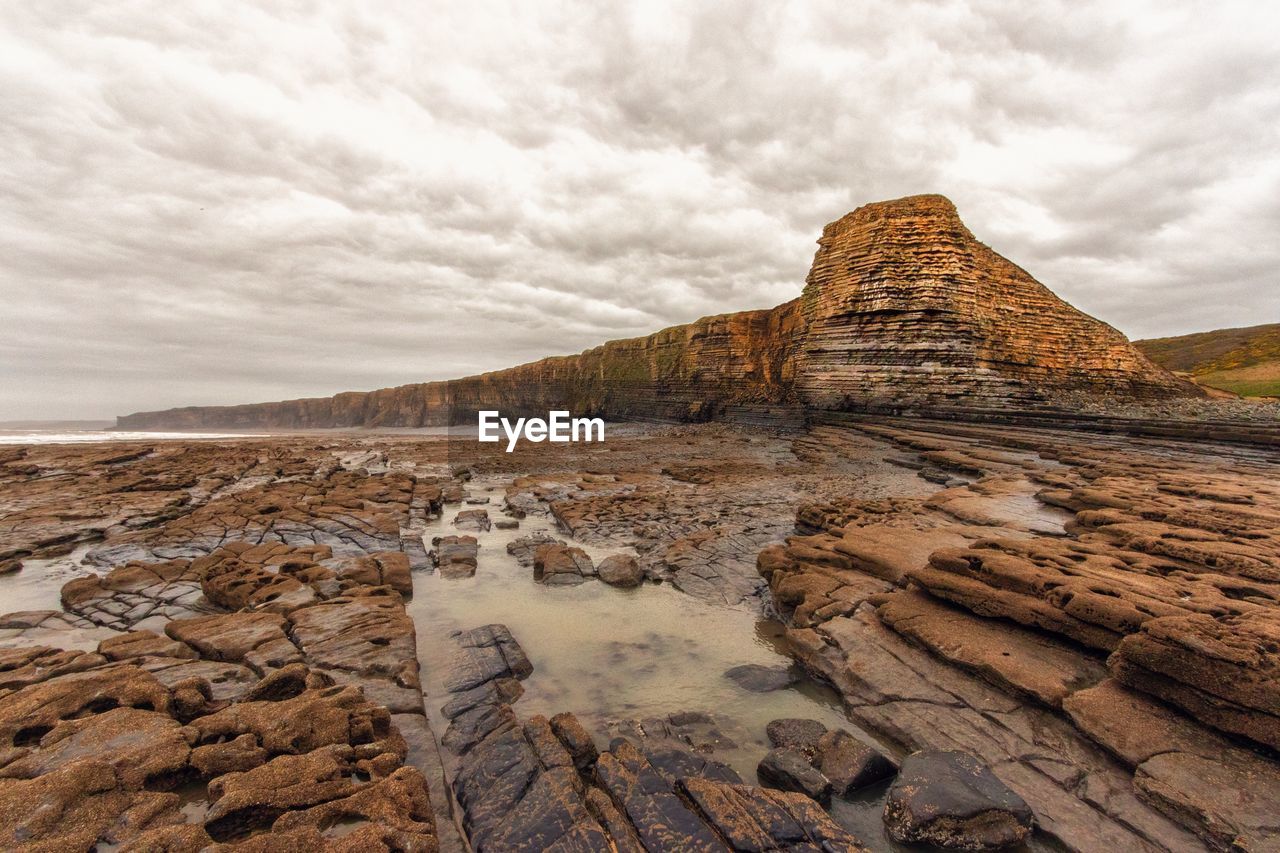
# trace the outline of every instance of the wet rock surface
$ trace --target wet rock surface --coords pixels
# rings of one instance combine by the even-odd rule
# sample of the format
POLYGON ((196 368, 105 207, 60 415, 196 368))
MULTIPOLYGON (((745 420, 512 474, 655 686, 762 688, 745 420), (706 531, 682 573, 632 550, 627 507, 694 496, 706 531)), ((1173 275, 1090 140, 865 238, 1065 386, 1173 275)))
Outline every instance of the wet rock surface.
POLYGON ((1254 797, 1229 780, 1243 774, 1275 779, 1271 715, 1278 596, 1273 580, 1280 558, 1272 533, 1280 496, 1268 480, 1274 462, 1261 451, 1041 430, 848 419, 812 430, 798 450, 816 461, 855 452, 866 435, 888 443, 904 470, 947 472, 956 482, 924 499, 850 497, 799 506, 796 535, 759 553, 758 570, 767 578, 799 662, 837 685, 855 722, 902 750, 970 751, 1029 806, 1043 835, 1071 848, 1195 849, 1274 844, 1277 830, 1252 818, 1254 797), (1254 742, 1254 749, 1153 752, 1125 714, 1138 700, 1103 706, 1103 695, 1137 697, 1163 723, 1151 731, 1173 733, 1187 744, 1225 736, 1254 742), (1180 771, 1193 766, 1216 784, 1198 785, 1180 771), (1238 797, 1235 808, 1224 808, 1222 791, 1238 797), (1151 759, 1160 782, 1140 766, 1151 759))
POLYGON ((863 743, 846 731, 838 730, 825 733, 818 741, 814 751, 813 765, 831 781, 833 795, 846 797, 869 785, 891 778, 896 774, 897 768, 894 762, 874 748, 863 743))
POLYGON ((890 790, 883 818, 893 839, 906 843, 921 842, 949 849, 972 850, 995 850, 1019 844, 1030 835, 1034 820, 1032 812, 1023 800, 1010 790, 973 756, 959 751, 928 751, 912 754, 904 760, 898 776, 890 790))
MULTIPOLYGON (((263 849, 460 848, 459 825, 476 849, 889 849, 878 818, 898 762, 917 751, 967 751, 1034 814, 1031 848, 1156 850, 1267 849, 1276 843, 1276 620, 1280 506, 1273 458, 1249 447, 1043 429, 838 417, 788 437, 718 426, 623 430, 589 453, 506 452, 403 437, 303 437, 77 448, 36 447, 0 469, 0 540, 12 566, 0 585, 48 572, 63 589, 0 617, 0 832, 0 846, 41 841, 56 849, 108 844, 172 850, 246 841, 263 849), (802 668, 835 686, 852 722, 786 721, 743 739, 728 707, 592 722, 597 706, 517 709, 547 644, 482 614, 438 638, 451 662, 434 678, 450 688, 422 700, 421 638, 405 606, 431 607, 413 583, 448 576, 434 596, 492 581, 486 558, 518 560, 522 580, 548 599, 593 591, 631 601, 660 587, 613 591, 605 583, 659 580, 702 601, 776 614, 787 627, 781 642, 802 668), (832 813, 810 795, 751 784, 771 746, 784 751, 791 778, 825 779, 832 813), (528 519, 517 533, 479 522, 452 523, 463 512, 528 519), (876 823, 838 824, 858 802, 872 805, 876 823), (499 478, 488 494, 467 490, 469 476, 499 478), (538 553, 544 575, 572 582, 535 584, 538 553)), ((639 637, 636 643, 568 644, 573 653, 615 662, 678 649, 693 661, 698 647, 639 637)), ((983 830, 1000 837, 1025 814, 1012 803, 983 830)), ((940 799, 961 797, 961 781, 933 773, 940 799)), ((809 679, 790 689, 750 696, 759 703, 811 689, 809 679)), ((708 683, 725 680, 732 656, 704 673, 708 683)), ((972 821, 952 819, 946 832, 977 830, 972 821)))
POLYGON ((533 558, 534 579, 546 584, 577 584, 595 576, 596 572, 592 560, 583 549, 557 543, 542 544, 534 551, 533 558))
POLYGON ((765 755, 756 769, 763 785, 771 788, 801 793, 823 804, 829 804, 832 790, 832 783, 822 772, 812 766, 808 758, 798 750, 790 748, 775 748, 765 755))
POLYGON ((325 448, 196 445, 190 454, 166 446, 92 456, 88 466, 133 466, 142 479, 104 471, 95 487, 133 489, 164 487, 170 515, 163 519, 140 512, 108 529, 86 512, 82 537, 103 537, 85 559, 100 572, 70 580, 60 592, 67 619, 34 613, 7 615, 0 657, 0 847, 59 850, 111 845, 134 850, 199 850, 220 842, 248 844, 244 849, 460 849, 432 736, 411 758, 402 726, 419 741, 426 719, 419 684, 414 627, 402 603, 412 593, 411 566, 426 553, 402 548, 401 527, 439 500, 407 474, 350 473, 325 448), (155 458, 200 464, 189 472, 144 473, 155 458), (92 651, 24 643, 31 634, 76 645, 97 634, 92 651))
POLYGON ((470 536, 447 536, 433 538, 433 550, 430 555, 432 561, 443 577, 451 578, 469 577, 474 575, 478 564, 478 544, 475 538, 470 536))
POLYGON ((772 667, 758 664, 745 664, 726 670, 724 676, 750 692, 763 693, 787 688, 799 681, 799 674, 789 667, 781 666, 772 667))

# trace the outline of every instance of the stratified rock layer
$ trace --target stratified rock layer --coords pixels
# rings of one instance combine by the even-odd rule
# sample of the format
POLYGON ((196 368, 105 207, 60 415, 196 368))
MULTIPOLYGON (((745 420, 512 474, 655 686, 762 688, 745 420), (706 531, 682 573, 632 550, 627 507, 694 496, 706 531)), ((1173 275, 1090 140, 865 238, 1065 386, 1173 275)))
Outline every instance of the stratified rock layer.
POLYGON ((610 342, 574 356, 555 357, 477 376, 320 398, 224 407, 196 407, 133 414, 117 420, 120 428, 282 428, 420 426, 467 422, 479 408, 535 412, 558 408, 617 419, 708 420, 726 417, 767 422, 794 416, 803 409, 964 408, 1033 407, 1065 403, 1072 395, 1144 397, 1201 397, 1202 391, 1149 362, 1119 332, 1064 303, 1024 271, 976 240, 945 197, 926 195, 867 205, 826 226, 802 297, 775 308, 713 316, 644 337, 610 342))
POLYGON ((925 195, 861 207, 825 228, 800 304, 806 329, 796 368, 798 396, 811 408, 836 409, 900 406, 932 408, 958 406, 990 408, 1016 402, 1026 407, 1052 401, 1069 392, 1157 396, 1196 393, 1171 375, 1153 365, 1116 330, 1063 302, 1020 268, 978 241, 961 221, 952 203, 939 195, 925 195))
MULTIPOLYGON (((1280 783, 1280 695, 1277 691, 1280 608, 1280 491, 1275 485, 1273 454, 1251 449, 876 417, 843 416, 795 441, 798 456, 811 464, 831 466, 863 452, 867 435, 887 443, 888 462, 946 487, 927 497, 868 499, 862 485, 846 498, 800 506, 796 536, 759 554, 758 569, 768 580, 796 659, 837 687, 851 716, 863 729, 902 749, 970 752, 1034 811, 1038 832, 1068 849, 1275 850, 1279 836, 1270 804, 1280 783)), ((961 819, 932 837, 916 832, 924 822, 896 806, 885 814, 893 838, 944 844, 961 819)), ((898 784, 919 793, 905 763, 898 784)))

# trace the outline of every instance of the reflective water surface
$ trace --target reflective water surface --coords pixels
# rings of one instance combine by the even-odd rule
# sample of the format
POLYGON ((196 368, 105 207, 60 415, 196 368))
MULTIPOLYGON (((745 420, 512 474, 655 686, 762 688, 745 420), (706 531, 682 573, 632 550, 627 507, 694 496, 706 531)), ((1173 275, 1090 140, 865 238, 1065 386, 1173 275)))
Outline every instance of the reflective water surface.
MULTIPOLYGON (((429 548, 432 536, 462 534, 475 536, 480 544, 477 573, 473 578, 451 579, 428 573, 415 574, 415 596, 408 606, 416 625, 427 708, 438 735, 448 727, 438 710, 449 698, 442 686, 456 648, 449 634, 494 622, 506 624, 535 667, 514 707, 521 717, 572 711, 595 735, 600 747, 608 747, 610 723, 687 711, 707 711, 736 746, 715 753, 716 758, 734 767, 747 782, 757 782, 755 768, 769 747, 764 729, 770 720, 787 717, 805 717, 848 730, 873 745, 885 748, 846 719, 835 691, 803 675, 794 687, 766 693, 750 693, 722 675, 737 664, 791 665, 780 644, 782 626, 750 609, 707 604, 666 585, 647 583, 635 589, 618 589, 593 579, 576 586, 547 586, 533 581, 532 568, 523 568, 506 550, 507 542, 541 530, 584 548, 596 561, 617 551, 581 544, 557 529, 549 516, 533 515, 521 520, 519 530, 458 531, 451 522, 459 510, 475 506, 448 506, 441 519, 429 522, 422 532, 429 548)), ((887 784, 867 789, 851 802, 837 802, 833 815, 874 849, 892 849, 879 820, 887 784)), ((470 484, 471 496, 492 498, 486 508, 494 521, 502 519, 502 480, 487 478, 470 484)))

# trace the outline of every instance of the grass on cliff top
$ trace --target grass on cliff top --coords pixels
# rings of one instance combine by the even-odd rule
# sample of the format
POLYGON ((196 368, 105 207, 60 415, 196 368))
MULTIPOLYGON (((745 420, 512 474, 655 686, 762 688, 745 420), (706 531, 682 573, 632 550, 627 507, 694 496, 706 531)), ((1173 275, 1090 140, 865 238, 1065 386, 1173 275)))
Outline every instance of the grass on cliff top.
POLYGON ((1231 370, 1280 360, 1280 323, 1252 327, 1219 330, 1180 336, 1134 341, 1135 345, 1155 362, 1171 370, 1189 372, 1198 375, 1231 370))
POLYGON ((1280 397, 1280 361, 1276 361, 1235 370, 1212 372, 1195 376, 1195 381, 1202 385, 1226 390, 1245 397, 1280 397))
POLYGON ((1218 330, 1181 336, 1135 341, 1135 345, 1154 361, 1168 369, 1192 374, 1198 383, 1249 397, 1280 395, 1280 323, 1252 327, 1218 330))

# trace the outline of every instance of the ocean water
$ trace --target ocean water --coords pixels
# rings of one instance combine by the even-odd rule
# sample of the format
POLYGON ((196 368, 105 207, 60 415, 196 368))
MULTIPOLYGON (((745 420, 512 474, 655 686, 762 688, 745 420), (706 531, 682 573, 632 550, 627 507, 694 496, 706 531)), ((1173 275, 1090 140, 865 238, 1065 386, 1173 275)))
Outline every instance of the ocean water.
POLYGON ((219 433, 161 432, 90 430, 6 430, 0 430, 0 445, 50 444, 137 441, 221 439, 260 437, 261 434, 237 433, 233 434, 219 433))

